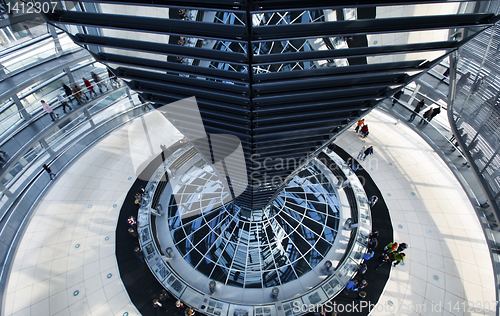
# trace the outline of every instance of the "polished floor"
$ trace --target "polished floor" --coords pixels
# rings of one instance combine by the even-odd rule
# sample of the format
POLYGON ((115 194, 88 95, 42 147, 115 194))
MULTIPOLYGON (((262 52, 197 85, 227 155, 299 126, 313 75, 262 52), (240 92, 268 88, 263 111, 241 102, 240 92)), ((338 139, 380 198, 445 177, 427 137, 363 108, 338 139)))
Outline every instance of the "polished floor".
POLYGON ((360 139, 352 129, 340 137, 336 143, 355 157, 363 146, 374 146, 374 154, 368 157, 362 164, 379 188, 389 209, 394 229, 395 241, 409 243, 410 248, 405 251, 407 258, 404 266, 398 266, 392 270, 391 277, 373 315, 494 315, 496 304, 493 272, 490 256, 485 239, 474 209, 455 177, 431 147, 408 127, 382 112, 376 110, 366 117, 365 123, 370 126, 370 133, 367 139, 360 139))
MULTIPOLYGON (((114 245, 115 227, 121 205, 143 162, 159 153, 159 144, 163 142, 168 146, 181 137, 169 126, 162 132, 149 129, 152 125, 161 124, 161 119, 153 113, 139 119, 115 132, 93 147, 66 172, 57 176, 53 187, 43 199, 35 212, 15 257, 7 291, 4 315, 111 315, 138 314, 127 295, 117 270, 114 245), (162 139, 163 135, 174 135, 167 140, 162 139)), ((375 154, 362 163, 380 189, 389 208, 395 231, 395 241, 409 243, 405 265, 394 268, 385 290, 373 315, 495 315, 484 310, 488 301, 490 310, 495 306, 495 291, 490 257, 484 237, 474 210, 459 184, 447 167, 425 142, 409 128, 379 111, 373 111, 366 119, 371 131, 368 139, 362 140, 351 130, 337 139, 337 144, 355 157, 362 145, 373 145, 375 154)))

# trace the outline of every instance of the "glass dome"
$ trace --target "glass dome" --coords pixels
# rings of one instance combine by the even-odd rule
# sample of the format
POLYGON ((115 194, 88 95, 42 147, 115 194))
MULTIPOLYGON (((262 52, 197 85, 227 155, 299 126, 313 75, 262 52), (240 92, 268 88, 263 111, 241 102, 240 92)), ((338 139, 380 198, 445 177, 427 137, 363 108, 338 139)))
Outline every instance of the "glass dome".
POLYGON ((333 187, 317 167, 313 165, 306 167, 296 175, 280 193, 272 205, 261 211, 254 211, 250 220, 242 217, 238 206, 232 203, 211 207, 216 199, 222 201, 230 196, 226 193, 211 166, 196 164, 188 170, 174 188, 168 211, 168 222, 171 236, 178 250, 186 261, 197 270, 209 278, 230 285, 248 288, 270 287, 287 283, 300 277, 318 265, 333 245, 339 227, 339 203, 333 187))

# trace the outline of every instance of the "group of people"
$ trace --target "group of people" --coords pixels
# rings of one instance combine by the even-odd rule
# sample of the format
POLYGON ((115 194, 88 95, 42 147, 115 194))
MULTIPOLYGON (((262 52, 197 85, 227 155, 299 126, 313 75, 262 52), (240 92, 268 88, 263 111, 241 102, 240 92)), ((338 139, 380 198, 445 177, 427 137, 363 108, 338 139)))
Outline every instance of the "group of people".
POLYGON ((401 263, 405 261, 406 255, 403 251, 408 248, 408 244, 404 243, 391 242, 386 246, 384 247, 384 251, 378 260, 379 264, 376 269, 385 264, 389 262, 392 263, 394 267, 401 263))
POLYGON ((369 135, 369 131, 367 123, 366 125, 364 119, 360 119, 357 123, 355 129, 355 133, 359 133, 359 134, 361 138, 365 138, 369 135))
MULTIPOLYGON (((158 298, 153 299, 152 304, 153 308, 158 312, 162 311, 163 312, 170 312, 166 307, 166 302, 175 300, 166 290, 161 290, 159 294, 158 293, 158 298)), ((176 300, 175 304, 174 315, 177 316, 191 316, 195 315, 195 310, 191 307, 179 300, 176 300)))
MULTIPOLYGON (((344 294, 348 295, 352 292, 358 292, 355 302, 367 298, 367 292, 362 290, 369 284, 365 276, 368 270, 367 261, 371 260, 375 255, 375 250, 378 246, 379 231, 373 231, 368 237, 368 241, 367 245, 368 251, 363 257, 364 261, 358 266, 356 276, 348 282, 343 292, 344 294)), ((378 264, 374 270, 378 270, 383 265, 387 263, 392 263, 394 267, 404 261, 406 257, 405 253, 403 251, 409 247, 407 243, 402 243, 392 242, 383 248, 382 254, 378 258, 378 264)))
POLYGON ((367 293, 363 289, 368 286, 368 282, 365 275, 368 270, 367 262, 373 258, 375 254, 375 250, 378 246, 378 241, 377 239, 379 235, 378 231, 376 231, 371 233, 368 237, 368 251, 363 257, 363 261, 358 267, 356 277, 350 280, 347 284, 344 290, 344 294, 348 296, 351 291, 359 293, 355 301, 356 302, 363 299, 366 299, 367 293))
MULTIPOLYGON (((83 105, 82 100, 87 101, 91 100, 94 97, 98 97, 97 92, 94 90, 94 83, 97 86, 101 94, 105 92, 104 89, 109 92, 110 88, 103 81, 103 79, 97 74, 94 72, 90 72, 93 83, 93 85, 89 80, 84 77, 82 79, 86 89, 87 94, 78 83, 74 82, 71 84, 71 88, 64 83, 61 83, 62 88, 64 89, 65 97, 59 94, 57 95, 57 99, 61 105, 64 113, 72 110, 73 100, 77 101, 78 105, 83 105), (71 102, 71 105, 67 102, 71 102)), ((55 114, 51 106, 44 100, 40 100, 41 104, 44 111, 49 114, 53 122, 60 116, 55 114)), ((116 88, 120 86, 118 79, 109 68, 107 70, 111 86, 116 88)))
POLYGON ((368 156, 374 154, 374 151, 373 146, 369 146, 367 149, 367 146, 363 146, 359 152, 357 158, 357 159, 361 159, 361 160, 365 161, 368 156))
MULTIPOLYGON (((437 106, 439 107, 434 108, 430 107, 425 113, 424 111, 423 117, 419 123, 419 125, 424 125, 431 121, 431 120, 441 112, 441 105, 437 106)), ((418 113, 420 113, 423 108, 425 104, 425 99, 423 99, 418 102, 409 119, 409 122, 412 122, 414 120, 418 113)))

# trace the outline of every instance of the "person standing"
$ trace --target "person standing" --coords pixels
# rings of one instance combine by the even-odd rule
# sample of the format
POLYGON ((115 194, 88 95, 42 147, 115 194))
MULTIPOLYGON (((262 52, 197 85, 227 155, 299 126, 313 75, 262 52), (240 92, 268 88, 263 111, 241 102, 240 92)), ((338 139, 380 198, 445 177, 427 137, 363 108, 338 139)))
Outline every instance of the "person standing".
POLYGON ((399 90, 393 97, 393 98, 392 106, 396 105, 395 104, 400 98, 403 93, 403 90, 399 90))
POLYGON ((364 161, 365 161, 367 156, 370 155, 374 154, 373 153, 373 146, 371 146, 367 148, 364 152, 363 162, 364 161))
POLYGON ((353 160, 350 156, 347 161, 347 163, 348 167, 352 169, 353 164, 353 160))
POLYGON ((372 259, 374 255, 374 251, 372 250, 368 251, 363 257, 364 260, 366 261, 371 259, 371 257, 372 259))
POLYGON ((409 122, 412 122, 416 116, 421 110, 423 107, 425 103, 425 101, 423 98, 421 101, 417 103, 417 105, 414 110, 409 119, 409 122))
POLYGON ((424 113, 423 117, 419 123, 420 124, 424 125, 425 124, 428 122, 429 118, 432 114, 434 109, 430 108, 424 113))
POLYGON ((441 112, 441 106, 440 104, 438 108, 434 108, 429 118, 428 119, 429 122, 436 116, 441 112))
POLYGON ((58 118, 58 115, 55 114, 50 106, 43 100, 41 100, 42 107, 44 111, 50 115, 53 122, 58 118))
POLYGON ((188 307, 185 311, 185 316, 191 316, 195 314, 194 310, 190 307, 188 307))
POLYGON ((364 125, 364 119, 362 119, 358 121, 355 129, 355 133, 358 133, 359 129, 364 125))
POLYGON ((394 264, 393 265, 394 267, 401 263, 402 262, 404 262, 405 258, 405 253, 395 253, 394 256, 394 261, 393 259, 394 264))
POLYGON ((390 262, 390 258, 389 255, 384 253, 380 256, 379 256, 378 260, 379 264, 375 269, 376 271, 380 267, 386 263, 390 262))
POLYGON ((369 202, 369 206, 372 207, 378 202, 378 197, 375 195, 374 195, 370 197, 369 202))
POLYGON ((402 243, 400 244, 399 244, 398 248, 393 252, 398 253, 399 253, 408 248, 409 247, 407 243, 402 243))
POLYGON ((61 85, 63 88, 65 92, 67 98, 71 101, 71 97, 73 93, 71 88, 65 84, 63 83, 61 83, 61 85))
POLYGON ((344 294, 347 295, 349 294, 349 291, 358 291, 358 281, 356 280, 352 280, 348 282, 345 289, 344 290, 344 294))
POLYGON ((363 146, 361 150, 360 150, 358 154, 357 159, 362 159, 364 154, 365 149, 366 151, 366 146, 363 146))
POLYGON ((153 308, 157 311, 161 310, 163 307, 163 306, 159 301, 158 299, 154 299, 153 302, 153 308))
POLYGON ((95 72, 91 72, 91 76, 94 82, 95 82, 99 89, 101 94, 103 93, 102 87, 104 86, 102 82, 101 82, 102 80, 99 75, 98 76, 95 72))
POLYGON ((50 167, 46 164, 44 164, 43 167, 44 170, 49 174, 50 178, 50 180, 53 180, 56 175, 56 174, 52 172, 50 167))
POLYGON ((367 124, 365 125, 361 128, 361 133, 363 138, 366 138, 368 136, 369 132, 368 126, 367 124))
POLYGON ((368 268, 366 264, 365 263, 361 263, 358 267, 358 273, 362 275, 366 273, 368 268))
POLYGON ((86 87, 89 92, 90 99, 92 97, 92 93, 95 97, 97 97, 97 93, 94 91, 94 87, 93 86, 90 82, 91 81, 87 80, 84 76, 82 79, 83 80, 86 87))
POLYGON ((63 112, 66 113, 67 113, 66 111, 66 107, 70 108, 69 109, 70 112, 72 109, 64 99, 61 95, 57 95, 57 98, 58 100, 61 104, 63 108, 63 112))
POLYGON ((392 242, 390 243, 386 246, 384 248, 384 252, 387 253, 392 253, 397 250, 398 246, 398 243, 396 242, 392 242))
POLYGON ((82 97, 81 88, 77 83, 73 83, 73 87, 72 92, 79 105, 81 105, 82 104, 81 99, 82 97))
POLYGON ((378 242, 377 238, 373 237, 368 243, 368 245, 367 245, 369 250, 376 250, 374 249, 378 247, 378 242))

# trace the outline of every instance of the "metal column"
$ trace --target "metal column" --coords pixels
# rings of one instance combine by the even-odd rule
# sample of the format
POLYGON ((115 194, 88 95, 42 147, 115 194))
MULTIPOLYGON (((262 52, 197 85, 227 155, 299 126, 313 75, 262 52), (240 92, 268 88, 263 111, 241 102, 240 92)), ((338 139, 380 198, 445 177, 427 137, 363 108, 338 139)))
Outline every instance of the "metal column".
POLYGON ((18 109, 25 120, 29 120, 31 119, 31 115, 27 112, 17 95, 13 95, 12 98, 18 109))

